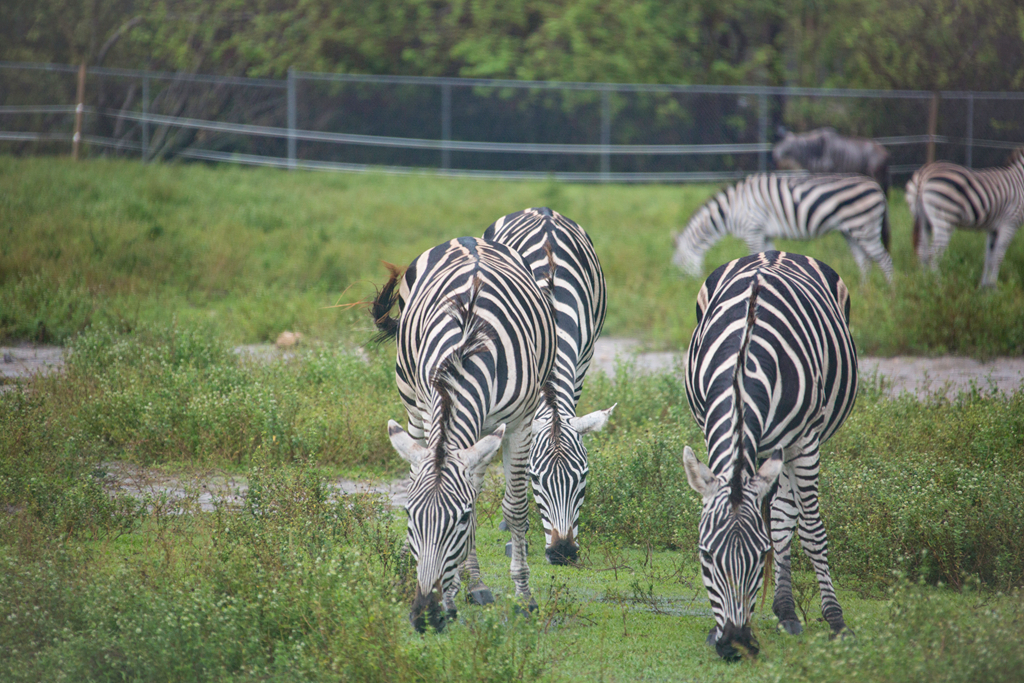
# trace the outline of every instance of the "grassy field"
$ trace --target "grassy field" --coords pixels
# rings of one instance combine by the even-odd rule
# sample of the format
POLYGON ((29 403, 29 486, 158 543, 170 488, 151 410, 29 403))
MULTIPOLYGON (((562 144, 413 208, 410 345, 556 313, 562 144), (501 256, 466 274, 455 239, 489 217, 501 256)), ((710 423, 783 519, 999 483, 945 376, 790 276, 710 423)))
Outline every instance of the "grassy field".
POLYGON ((834 577, 854 638, 831 643, 820 617, 815 579, 802 555, 795 561, 795 592, 807 630, 800 638, 778 634, 770 610, 762 604, 754 624, 763 649, 759 658, 727 666, 703 643, 712 621, 695 554, 699 500, 686 484, 679 455, 685 443, 704 450, 675 374, 642 375, 622 364, 613 380, 599 374, 589 378, 580 410, 621 403, 607 429, 590 439, 591 471, 582 521, 582 566, 556 568, 544 563, 542 527, 535 515, 529 536, 532 585, 542 609, 530 620, 515 614, 500 522, 500 476, 493 467, 480 502, 479 552, 485 578, 500 599, 493 608, 461 607, 460 620, 441 635, 417 636, 406 621, 413 571, 402 550, 404 518, 371 496, 330 497, 329 476, 392 477, 406 469, 385 439, 385 421, 401 414, 391 376, 391 348, 361 359, 337 344, 309 348, 291 360, 259 365, 240 358, 205 328, 182 324, 144 324, 131 331, 99 327, 75 339, 65 373, 19 383, 0 395, 0 680, 291 681, 511 681, 849 681, 1013 681, 1024 665, 1024 473, 1024 392, 1008 398, 976 392, 929 402, 884 399, 879 383, 868 381, 848 422, 824 450, 821 493, 834 577), (183 502, 110 496, 103 483, 113 460, 187 474, 228 470, 246 477, 250 491, 243 508, 200 513, 197 486, 183 502))
MULTIPOLYGON (((67 343, 70 352, 64 373, 8 383, 0 393, 0 681, 634 681, 1008 681, 1024 671, 1024 391, 1008 397, 975 391, 947 400, 884 399, 879 380, 867 378, 847 424, 825 448, 820 491, 834 577, 854 638, 828 642, 812 570, 801 554, 795 562, 795 592, 807 631, 798 638, 778 634, 769 608, 760 607, 755 623, 761 656, 727 666, 703 643, 712 621, 695 551, 700 499, 687 486, 680 455, 685 444, 704 449, 676 374, 641 375, 628 365, 588 379, 579 411, 620 403, 606 430, 589 438, 591 469, 581 523, 583 551, 580 567, 552 567, 543 560, 542 527, 535 515, 529 536, 533 589, 542 609, 528 620, 515 612, 500 522, 500 475, 492 469, 479 504, 481 567, 499 602, 491 608, 465 607, 445 634, 416 635, 407 620, 413 573, 403 549, 404 517, 373 496, 331 497, 330 477, 391 478, 406 472, 385 436, 388 418, 404 420, 393 382, 394 346, 351 352, 371 334, 365 310, 327 307, 367 299, 387 273, 379 260, 402 264, 449 237, 480 234, 495 217, 530 205, 548 205, 583 223, 593 237, 610 285, 607 334, 636 336, 656 347, 684 347, 690 336, 699 281, 680 277, 670 265, 671 235, 714 188, 587 186, 315 174, 216 167, 0 158, 0 338, 67 343), (250 491, 242 508, 198 509, 199 486, 178 503, 161 496, 140 500, 108 490, 112 461, 192 478, 226 470, 246 479, 250 491), (283 329, 301 330, 309 338, 294 358, 262 364, 235 354, 233 344, 271 340, 283 329)), ((1011 248, 995 292, 977 292, 983 237, 958 233, 938 278, 918 271, 910 251, 908 212, 898 193, 891 200, 897 285, 891 291, 877 271, 863 285, 843 240, 836 236, 798 247, 834 265, 854 289, 853 327, 861 352, 998 354, 1024 352, 1023 246, 1011 248)), ((743 253, 741 243, 727 239, 709 254, 707 268, 743 253)))
MULTIPOLYGON (((458 235, 479 235, 498 216, 530 206, 547 205, 580 222, 591 234, 608 280, 609 310, 605 334, 637 337, 656 347, 681 348, 687 344, 694 324, 694 300, 701 281, 681 276, 671 265, 672 235, 715 190, 713 186, 617 186, 303 173, 196 165, 140 165, 136 162, 0 158, 0 339, 64 343, 92 323, 103 322, 123 331, 147 323, 200 325, 233 344, 271 340, 287 328, 324 341, 363 342, 370 331, 363 311, 326 308, 338 302, 366 301, 387 275, 381 260, 403 265, 427 248, 458 235)), ((938 278, 919 271, 911 250, 909 214, 899 190, 890 199, 896 286, 890 291, 877 269, 863 285, 845 242, 836 234, 814 242, 777 244, 822 259, 834 266, 853 288, 852 330, 862 354, 958 353, 981 356, 1024 353, 1024 240, 1016 240, 1003 265, 997 290, 978 292, 984 235, 956 233, 938 278)), ((706 270, 746 252, 740 242, 729 237, 707 254, 706 270)))

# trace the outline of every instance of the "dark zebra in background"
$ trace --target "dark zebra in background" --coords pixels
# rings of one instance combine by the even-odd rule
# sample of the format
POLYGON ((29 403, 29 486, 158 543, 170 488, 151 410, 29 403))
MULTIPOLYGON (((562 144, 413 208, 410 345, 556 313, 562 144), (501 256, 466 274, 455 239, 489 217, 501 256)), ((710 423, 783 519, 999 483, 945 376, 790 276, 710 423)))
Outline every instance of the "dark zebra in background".
POLYGON ((989 232, 980 287, 995 287, 1001 263, 1016 232, 1024 221, 1024 147, 1013 150, 1007 167, 973 170, 946 161, 927 164, 914 173, 906 188, 906 198, 914 220, 913 235, 914 248, 921 262, 936 270, 956 227, 989 232))
POLYGON ((799 134, 782 130, 783 137, 773 148, 773 159, 778 169, 805 169, 814 173, 856 173, 870 176, 877 181, 887 196, 889 189, 889 175, 888 171, 890 155, 884 146, 868 138, 842 136, 833 128, 827 127, 799 134))
POLYGON ((580 435, 602 429, 615 406, 577 418, 576 409, 594 350, 606 316, 606 285, 599 261, 589 236, 577 223, 548 208, 532 208, 498 218, 484 233, 484 239, 504 244, 522 255, 540 287, 547 287, 552 259, 554 264, 554 312, 557 331, 557 348, 554 369, 544 387, 544 398, 534 418, 529 474, 546 536, 546 557, 551 564, 565 564, 577 561, 579 546, 579 515, 584 499, 588 470, 588 456, 580 435))
POLYGON ((407 268, 397 293, 399 271, 395 270, 370 307, 381 340, 397 338, 396 385, 408 415, 408 433, 392 420, 387 427, 393 447, 412 466, 408 499, 408 545, 417 563, 417 588, 409 620, 422 632, 428 622, 439 631, 455 613, 454 598, 460 587, 459 566, 462 562, 470 578, 469 592, 479 603, 494 601, 481 581, 475 550, 475 505, 487 466, 501 445, 505 475, 504 517, 512 533, 511 573, 517 595, 536 607, 530 592, 525 536, 528 507, 527 472, 532 420, 541 398, 541 385, 553 367, 556 341, 551 299, 536 283, 521 256, 503 245, 465 236, 427 250, 407 268), (396 300, 401 308, 397 320, 388 315, 396 300))
POLYGON ((704 497, 698 537, 703 577, 716 622, 707 640, 723 658, 732 659, 759 651, 749 623, 762 582, 766 555, 773 547, 776 584, 773 609, 787 633, 801 633, 791 587, 790 548, 795 529, 817 575, 824 616, 834 635, 847 628, 829 574, 826 533, 818 508, 819 447, 842 425, 853 405, 857 388, 857 355, 848 327, 850 300, 846 285, 831 267, 807 256, 771 251, 733 261, 715 270, 697 294, 697 325, 687 354, 686 391, 691 410, 705 435, 709 465, 702 464, 688 446, 683 451, 689 485, 704 497), (763 500, 773 489, 769 530, 761 513, 763 500), (758 457, 771 456, 757 469, 758 457))
POLYGON ((846 240, 863 276, 867 277, 872 262, 876 262, 891 283, 893 275, 893 264, 888 251, 890 235, 886 197, 876 182, 864 176, 783 175, 771 173, 752 175, 716 195, 695 213, 684 230, 674 236, 675 245, 674 264, 695 278, 702 274, 704 253, 727 233, 744 240, 752 254, 773 249, 772 238, 804 240, 817 238, 831 231, 838 231, 846 240))

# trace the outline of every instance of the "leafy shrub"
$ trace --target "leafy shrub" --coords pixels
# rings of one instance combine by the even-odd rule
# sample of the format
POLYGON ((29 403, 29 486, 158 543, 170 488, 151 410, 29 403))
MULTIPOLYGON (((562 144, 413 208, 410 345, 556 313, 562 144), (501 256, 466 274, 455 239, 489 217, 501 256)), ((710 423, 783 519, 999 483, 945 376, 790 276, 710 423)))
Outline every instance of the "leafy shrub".
POLYGON ((143 325, 130 333, 98 325, 76 339, 70 348, 65 375, 34 380, 31 414, 49 416, 45 427, 57 442, 76 434, 76 448, 105 457, 126 458, 141 463, 185 462, 200 465, 245 465, 258 455, 281 463, 311 457, 317 461, 378 472, 393 472, 400 468, 400 460, 392 455, 385 428, 388 419, 403 416, 394 387, 392 360, 384 352, 361 357, 340 347, 320 346, 304 351, 292 359, 263 363, 241 357, 208 329, 191 325, 164 327, 143 325))
POLYGON ((149 681, 292 680, 426 681, 431 680, 535 680, 542 672, 534 623, 516 617, 511 601, 486 610, 472 610, 442 635, 418 636, 408 623, 409 558, 402 551, 403 533, 383 499, 365 496, 336 496, 318 471, 302 465, 286 469, 260 465, 250 471, 250 494, 240 512, 221 507, 218 512, 195 519, 152 520, 157 524, 189 527, 188 542, 179 545, 175 554, 131 552, 111 565, 110 549, 98 554, 58 545, 45 560, 33 562, 0 549, 0 601, 5 619, 0 622, 0 677, 4 680, 145 680, 149 681))
POLYGON ((820 633, 801 646, 788 649, 780 659, 765 663, 765 678, 820 682, 860 680, 899 682, 933 681, 937 683, 969 681, 983 683, 1019 680, 1024 663, 1024 650, 1019 646, 1024 634, 1024 596, 1018 594, 997 603, 982 594, 966 612, 961 601, 954 601, 950 595, 921 588, 904 581, 895 586, 886 621, 870 632, 858 631, 858 637, 829 642, 825 633, 820 633))

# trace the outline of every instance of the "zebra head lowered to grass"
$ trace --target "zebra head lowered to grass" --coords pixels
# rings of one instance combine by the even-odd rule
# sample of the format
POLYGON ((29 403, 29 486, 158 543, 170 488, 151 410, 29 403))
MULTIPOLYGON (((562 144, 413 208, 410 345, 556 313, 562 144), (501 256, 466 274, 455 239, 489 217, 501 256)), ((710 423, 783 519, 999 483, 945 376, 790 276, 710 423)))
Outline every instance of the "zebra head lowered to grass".
POLYGON ((438 246, 420 255, 406 270, 398 290, 397 268, 370 307, 381 340, 397 338, 396 384, 408 417, 408 432, 391 420, 387 429, 394 448, 412 466, 408 500, 408 545, 417 563, 417 589, 409 620, 422 632, 428 623, 439 631, 455 613, 455 596, 460 588, 459 563, 469 575, 469 597, 479 604, 494 601, 481 580, 475 549, 475 505, 488 464, 502 445, 506 485, 502 508, 512 535, 511 573, 517 596, 536 607, 530 593, 525 536, 528 508, 527 473, 532 418, 540 401, 542 380, 549 374, 554 360, 555 332, 551 306, 519 255, 503 245, 464 236, 438 246), (397 320, 389 315, 396 300, 401 310, 397 320))
POLYGON ((704 498, 698 537, 703 577, 716 623, 707 640, 723 658, 732 659, 759 651, 750 625, 768 551, 774 548, 775 590, 773 609, 783 629, 792 634, 802 632, 791 589, 790 546, 796 530, 817 574, 824 616, 835 636, 847 627, 829 575, 826 534, 818 508, 819 447, 841 426, 853 406, 857 387, 857 357, 848 327, 850 296, 841 278, 828 265, 807 256, 771 251, 729 262, 711 273, 697 298, 697 323, 687 355, 686 394, 692 411, 705 436, 709 464, 701 463, 688 446, 683 450, 688 482, 704 498), (767 528, 762 512, 762 503, 770 494, 770 522, 767 528))
POLYGON ((843 235, 865 279, 873 262, 877 263, 888 280, 892 282, 893 266, 889 252, 889 226, 886 197, 878 183, 865 176, 782 175, 761 173, 752 175, 719 193, 694 213, 685 229, 674 236, 675 248, 673 263, 691 276, 698 277, 702 274, 704 253, 725 235, 733 235, 745 241, 751 254, 774 249, 771 240, 777 238, 803 240, 814 239, 834 230, 843 235))
POLYGON ((921 263, 936 270, 956 227, 988 232, 983 270, 980 287, 992 287, 996 285, 1001 264, 1014 235, 1024 221, 1024 147, 1012 151, 1007 167, 974 170, 946 162, 933 162, 917 170, 906 186, 906 198, 914 220, 913 243, 921 263))
POLYGON ((566 564, 577 561, 579 548, 579 514, 583 503, 589 467, 587 449, 582 445, 581 435, 602 429, 615 406, 577 417, 576 410, 584 382, 606 315, 606 285, 601 266, 589 236, 577 223, 548 208, 532 208, 498 218, 484 233, 484 239, 504 244, 522 255, 540 287, 551 290, 557 334, 555 366, 544 387, 544 398, 533 420, 529 473, 546 536, 546 557, 551 564, 566 564))

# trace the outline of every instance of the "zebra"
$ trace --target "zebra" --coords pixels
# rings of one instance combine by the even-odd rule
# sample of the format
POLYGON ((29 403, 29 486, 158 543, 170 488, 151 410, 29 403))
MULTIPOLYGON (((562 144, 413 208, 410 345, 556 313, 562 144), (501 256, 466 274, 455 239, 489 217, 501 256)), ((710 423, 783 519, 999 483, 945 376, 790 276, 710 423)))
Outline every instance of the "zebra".
POLYGON ((957 227, 975 230, 987 230, 989 235, 980 287, 994 287, 997 283, 1000 266, 1015 233, 1024 221, 1024 147, 1013 150, 1007 167, 974 170, 946 162, 932 162, 917 170, 907 184, 905 197, 914 219, 913 244, 921 263, 937 271, 939 262, 950 241, 953 229, 957 227))
POLYGON ((425 251, 407 268, 396 293, 400 271, 392 266, 391 277, 370 305, 380 341, 397 338, 396 383, 408 417, 408 432, 391 419, 387 430, 394 449, 412 466, 408 498, 408 546, 417 564, 417 586, 409 621, 422 633, 428 623, 438 632, 456 615, 454 599, 460 587, 459 566, 461 562, 471 579, 468 596, 481 605, 494 599, 481 581, 475 550, 475 501, 482 487, 485 469, 501 445, 506 482, 502 510, 512 534, 511 574, 517 595, 533 610, 537 605, 530 592, 525 536, 528 509, 527 468, 531 437, 531 420, 539 404, 542 384, 554 364, 556 336, 551 301, 536 284, 522 257, 504 245, 463 236, 425 251), (396 301, 401 309, 397 319, 389 313, 396 301))
POLYGON ((773 160, 779 169, 804 169, 816 173, 860 173, 874 178, 888 196, 889 186, 889 154, 884 146, 869 138, 842 136, 833 128, 827 127, 799 134, 794 134, 780 127, 782 138, 773 148, 773 160))
POLYGON ((854 403, 857 387, 857 356, 848 327, 850 299, 846 285, 830 266, 806 256, 774 250, 735 260, 714 270, 697 295, 697 325, 688 351, 685 387, 691 410, 705 436, 709 465, 699 462, 690 446, 684 447, 684 465, 690 486, 704 497, 698 540, 703 577, 716 623, 707 638, 722 658, 733 659, 759 651, 749 624, 761 585, 766 554, 774 548, 775 590, 773 609, 786 633, 797 634, 803 630, 794 608, 790 568, 790 548, 795 528, 799 528, 801 542, 817 574, 824 617, 834 635, 848 633, 829 573, 826 534, 818 507, 819 448, 845 421, 854 403), (770 526, 766 529, 761 510, 765 497, 770 498, 770 526), (768 455, 758 470, 754 460, 768 455))
POLYGON ((731 234, 744 240, 752 254, 773 249, 771 238, 812 239, 831 231, 839 231, 846 240, 861 271, 863 278, 867 277, 872 260, 878 264, 891 284, 894 267, 888 251, 890 235, 886 197, 877 183, 864 175, 785 175, 769 173, 752 175, 719 193, 699 209, 691 218, 685 230, 675 235, 674 264, 693 277, 701 276, 704 253, 724 235, 731 234))
POLYGON ((532 424, 533 440, 530 455, 529 473, 535 498, 544 527, 547 559, 551 564, 565 565, 578 559, 579 520, 589 468, 587 452, 581 441, 581 435, 602 429, 616 406, 577 417, 576 409, 594 350, 594 343, 601 333, 606 313, 606 284, 600 264, 589 236, 577 223, 546 207, 528 209, 499 218, 484 232, 483 239, 504 244, 522 255, 539 285, 544 286, 550 274, 549 265, 552 257, 555 265, 553 292, 557 341, 555 366, 543 389, 543 398, 532 424))

